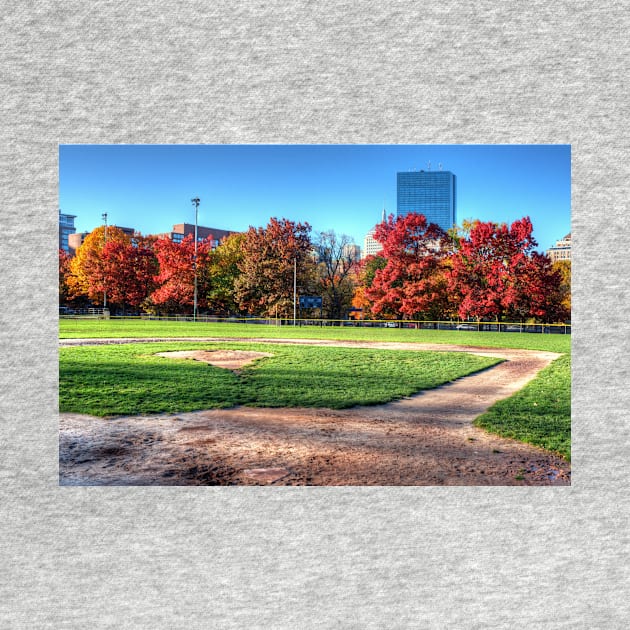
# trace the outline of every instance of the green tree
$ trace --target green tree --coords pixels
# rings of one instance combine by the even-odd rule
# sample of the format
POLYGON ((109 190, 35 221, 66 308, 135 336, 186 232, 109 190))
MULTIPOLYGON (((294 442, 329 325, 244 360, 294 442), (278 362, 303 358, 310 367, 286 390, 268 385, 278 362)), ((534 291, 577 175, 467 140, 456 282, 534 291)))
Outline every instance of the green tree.
POLYGON ((218 316, 225 316, 240 314, 240 307, 235 296, 235 288, 237 281, 241 274, 239 266, 243 259, 243 245, 245 238, 245 234, 235 233, 223 239, 219 246, 209 254, 207 274, 208 274, 208 287, 207 300, 209 310, 218 316))

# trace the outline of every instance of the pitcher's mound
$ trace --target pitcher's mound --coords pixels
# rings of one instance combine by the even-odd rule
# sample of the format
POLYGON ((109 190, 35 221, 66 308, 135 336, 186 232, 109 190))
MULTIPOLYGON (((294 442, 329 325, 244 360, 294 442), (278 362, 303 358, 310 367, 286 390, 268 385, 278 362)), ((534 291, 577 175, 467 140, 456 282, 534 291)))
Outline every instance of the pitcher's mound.
POLYGON ((191 359, 208 363, 217 367, 233 370, 237 370, 251 363, 255 360, 262 357, 269 357, 274 355, 268 353, 262 352, 231 350, 215 350, 211 351, 199 350, 194 351, 174 351, 157 353, 157 356, 174 359, 191 359))

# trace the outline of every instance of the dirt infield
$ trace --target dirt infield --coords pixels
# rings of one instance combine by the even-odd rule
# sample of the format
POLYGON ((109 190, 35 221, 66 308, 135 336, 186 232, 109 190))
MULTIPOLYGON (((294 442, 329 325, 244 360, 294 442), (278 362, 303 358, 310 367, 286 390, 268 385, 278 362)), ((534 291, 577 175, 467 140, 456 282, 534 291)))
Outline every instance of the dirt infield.
MULTIPOLYGON (((309 340, 189 338, 180 341, 240 341, 415 350, 458 351, 503 358, 504 363, 440 387, 402 400, 382 405, 341 410, 293 408, 279 409, 241 407, 167 415, 127 416, 108 419, 69 413, 60 414, 60 485, 523 485, 570 485, 570 463, 538 448, 495 436, 473 426, 472 421, 497 401, 518 391, 558 355, 548 352, 424 344, 313 341, 309 340)), ((61 346, 154 341, 158 339, 98 340, 60 340, 61 346)))
POLYGON ((191 359, 207 363, 217 367, 231 370, 238 373, 241 368, 253 362, 257 359, 263 357, 270 357, 274 355, 268 353, 251 351, 229 350, 214 350, 208 351, 199 350, 195 351, 173 351, 156 353, 157 355, 165 358, 180 359, 191 359))

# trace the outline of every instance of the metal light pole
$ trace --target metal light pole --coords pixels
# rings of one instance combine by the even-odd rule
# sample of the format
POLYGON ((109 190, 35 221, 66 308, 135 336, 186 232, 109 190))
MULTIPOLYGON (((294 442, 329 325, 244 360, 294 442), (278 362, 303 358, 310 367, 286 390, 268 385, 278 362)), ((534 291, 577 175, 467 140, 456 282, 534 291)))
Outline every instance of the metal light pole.
POLYGON ((296 300, 297 293, 296 289, 297 285, 297 259, 298 258, 294 257, 294 289, 293 312, 293 324, 295 327, 296 323, 296 306, 297 298, 296 300))
MULTIPOLYGON (((108 215, 106 212, 102 214, 102 218, 104 222, 104 245, 106 244, 107 240, 107 221, 108 215)), ((104 288, 103 309, 106 309, 107 305, 107 295, 106 286, 104 286, 104 288)))
POLYGON ((200 199, 197 197, 190 200, 195 207, 195 222, 194 245, 194 260, 193 264, 194 276, 194 296, 193 315, 193 319, 196 323, 197 311, 197 263, 198 229, 198 210, 200 199))

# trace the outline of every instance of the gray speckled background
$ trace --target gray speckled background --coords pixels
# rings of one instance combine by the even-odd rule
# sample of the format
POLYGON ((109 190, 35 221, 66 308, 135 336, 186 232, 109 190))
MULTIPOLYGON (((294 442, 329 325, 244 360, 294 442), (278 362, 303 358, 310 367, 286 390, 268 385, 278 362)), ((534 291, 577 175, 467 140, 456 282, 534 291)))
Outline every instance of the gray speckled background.
POLYGON ((628 146, 629 6, 627 2, 431 3, 403 2, 54 2, 3 3, 1 27, 0 258, 1 411, 0 628, 626 628, 629 616, 628 439, 628 146), (57 151, 59 143, 270 143, 568 143, 572 144, 574 275, 573 486, 568 488, 66 488, 57 483, 57 151))

